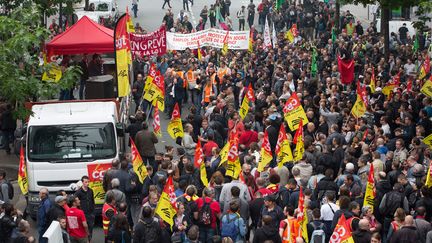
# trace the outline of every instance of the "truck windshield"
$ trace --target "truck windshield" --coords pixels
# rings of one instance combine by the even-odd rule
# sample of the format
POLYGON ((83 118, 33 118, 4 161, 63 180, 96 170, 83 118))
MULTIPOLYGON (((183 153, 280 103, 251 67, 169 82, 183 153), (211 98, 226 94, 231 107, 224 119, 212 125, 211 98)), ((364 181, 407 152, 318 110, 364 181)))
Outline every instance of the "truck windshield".
POLYGON ((63 125, 41 126, 32 126, 29 128, 28 141, 28 157, 30 161, 57 162, 67 162, 90 161, 97 159, 114 158, 116 154, 116 142, 113 123, 101 123, 99 124, 83 124, 63 125))

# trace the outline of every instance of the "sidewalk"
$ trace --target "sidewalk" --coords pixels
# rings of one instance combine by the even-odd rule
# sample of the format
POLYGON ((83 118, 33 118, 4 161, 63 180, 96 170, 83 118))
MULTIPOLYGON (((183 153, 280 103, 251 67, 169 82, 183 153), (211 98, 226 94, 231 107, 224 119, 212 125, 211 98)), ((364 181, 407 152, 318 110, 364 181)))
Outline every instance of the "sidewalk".
POLYGON ((2 169, 6 171, 6 178, 11 181, 17 180, 17 177, 19 165, 19 157, 14 154, 7 155, 5 151, 4 150, 0 150, 0 169, 2 169))

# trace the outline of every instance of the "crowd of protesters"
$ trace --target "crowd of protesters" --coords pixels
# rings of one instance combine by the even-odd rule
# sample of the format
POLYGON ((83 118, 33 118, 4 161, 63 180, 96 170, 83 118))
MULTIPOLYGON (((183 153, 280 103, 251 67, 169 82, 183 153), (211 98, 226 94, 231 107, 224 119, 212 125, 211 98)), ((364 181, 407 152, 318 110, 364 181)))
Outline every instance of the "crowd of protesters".
MULTIPOLYGON (((431 149, 421 141, 431 133, 432 99, 419 92, 426 79, 418 79, 418 69, 427 57, 430 41, 422 31, 417 34, 418 46, 414 45, 414 33, 407 33, 404 29, 392 34, 389 57, 384 56, 384 39, 373 24, 364 29, 349 11, 341 14, 337 38, 332 40, 334 8, 323 2, 305 0, 303 4, 285 3, 276 11, 273 3, 266 0, 256 4, 251 0, 250 4, 235 12, 243 29, 246 21, 251 29, 257 12, 258 24, 253 30, 253 52, 230 50, 225 56, 217 49, 203 47, 203 59, 198 61, 196 50, 171 52, 162 57, 136 57, 133 63, 134 83, 131 91, 138 110, 126 131, 134 140, 140 154, 147 165, 148 175, 142 184, 131 167, 130 156, 112 162, 112 168, 105 173, 103 184, 106 194, 102 212, 102 223, 106 242, 301 242, 305 240, 298 232, 298 207, 301 187, 309 222, 307 228, 309 241, 328 242, 341 216, 344 215, 355 242, 432 242, 432 190, 426 186, 426 176, 431 158, 431 149), (177 103, 182 109, 184 137, 177 140, 177 149, 167 145, 164 151, 158 151, 155 146, 159 140, 149 127, 151 114, 150 104, 142 101, 146 77, 153 62, 164 76, 166 117, 171 118, 172 108, 177 103), (295 92, 300 99, 309 121, 304 127, 304 154, 301 160, 278 167, 275 152, 280 126, 284 122, 290 143, 295 132, 288 129, 283 112, 285 101, 295 92), (178 208, 172 228, 154 212, 165 184, 169 176, 173 178, 178 208), (239 154, 242 179, 225 176, 226 168, 221 162, 220 152, 233 130, 239 137, 239 154), (356 99, 356 80, 367 86, 367 110, 361 118, 354 118, 350 111, 356 99), (355 80, 350 84, 341 84, 337 61, 338 56, 355 61, 355 80), (256 171, 265 132, 267 132, 274 160, 261 172, 256 171), (194 152, 199 140, 202 146, 209 186, 205 187, 200 178, 200 171, 194 165, 194 152), (278 40, 274 48, 263 46, 263 31, 266 18, 275 24, 278 40), (373 206, 363 204, 370 165, 374 166, 375 194, 373 206), (240 119, 238 110, 250 84, 256 96, 245 119, 240 119), (290 44, 283 33, 296 23, 300 37, 290 44), (383 89, 398 74, 401 83, 387 96, 382 93, 383 89), (318 52, 316 76, 311 73, 313 48, 318 52), (375 93, 369 88, 373 69, 376 80, 375 93)), ((48 198, 48 189, 40 190, 41 201, 38 213, 38 233, 42 235, 54 219, 58 220, 63 230, 64 242, 88 242, 92 237, 95 215, 95 208, 92 189, 88 185, 88 177, 84 176, 75 195, 66 196, 65 191, 60 191, 52 203, 48 198)), ((170 9, 163 20, 168 29, 179 32, 190 32, 219 25, 215 16, 217 11, 231 28, 229 1, 219 0, 208 8, 202 10, 198 27, 193 27, 185 10, 175 17, 170 9)), ((21 219, 11 203, 3 203, 0 224, 0 242, 31 242, 35 240, 28 235, 28 223, 21 219), (28 241, 16 241, 18 233, 28 241)), ((45 242, 41 235, 38 242, 45 242)))

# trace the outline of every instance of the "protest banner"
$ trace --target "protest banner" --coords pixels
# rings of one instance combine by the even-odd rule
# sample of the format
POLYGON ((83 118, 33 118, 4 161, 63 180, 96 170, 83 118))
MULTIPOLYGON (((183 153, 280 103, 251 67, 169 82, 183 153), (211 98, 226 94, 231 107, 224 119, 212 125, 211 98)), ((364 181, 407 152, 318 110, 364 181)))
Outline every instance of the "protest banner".
POLYGON ((166 37, 166 33, 165 26, 161 26, 158 30, 147 34, 143 34, 131 33, 130 35, 131 49, 133 56, 160 56, 165 54, 167 48, 166 37))
POLYGON ((105 192, 103 188, 103 183, 102 185, 104 173, 110 168, 111 168, 111 163, 107 163, 109 164, 88 164, 87 167, 88 174, 89 180, 89 186, 93 191, 95 204, 103 204, 105 200, 105 192))
MULTIPOLYGON (((207 29, 205 30, 196 32, 188 34, 175 33, 169 32, 166 33, 167 45, 167 50, 184 50, 188 48, 191 49, 198 49, 198 42, 200 43, 200 47, 209 46, 217 48, 222 48, 223 46, 224 40, 227 35, 227 31, 218 29, 207 29)), ((249 47, 249 37, 250 39, 249 31, 229 31, 228 38, 228 49, 239 50, 247 50, 249 47)))

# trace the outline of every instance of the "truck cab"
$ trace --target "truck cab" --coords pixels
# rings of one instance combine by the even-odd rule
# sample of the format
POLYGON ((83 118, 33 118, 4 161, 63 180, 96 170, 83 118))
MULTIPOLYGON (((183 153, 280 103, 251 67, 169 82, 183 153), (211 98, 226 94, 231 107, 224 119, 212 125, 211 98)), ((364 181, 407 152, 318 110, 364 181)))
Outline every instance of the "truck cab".
POLYGON ((123 131, 121 127, 118 105, 114 100, 96 101, 87 101, 44 103, 34 103, 31 108, 33 114, 29 117, 25 137, 26 161, 29 187, 28 202, 29 215, 36 217, 39 201, 39 189, 47 188, 52 199, 59 190, 64 190, 69 194, 76 190, 78 181, 85 175, 90 176, 90 187, 94 190, 96 204, 103 205, 104 192, 102 188, 102 180, 103 174, 111 165, 112 159, 119 159, 124 150, 123 131))
POLYGON ((87 16, 88 17, 94 21, 101 24, 107 20, 107 19, 111 19, 116 20, 116 19, 119 15, 117 1, 115 0, 90 0, 89 3, 89 8, 88 10, 82 9, 84 8, 75 10, 76 20, 77 21, 83 17, 83 16, 87 16))

